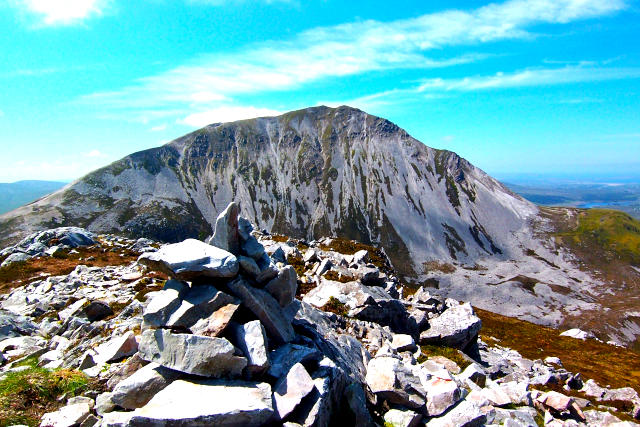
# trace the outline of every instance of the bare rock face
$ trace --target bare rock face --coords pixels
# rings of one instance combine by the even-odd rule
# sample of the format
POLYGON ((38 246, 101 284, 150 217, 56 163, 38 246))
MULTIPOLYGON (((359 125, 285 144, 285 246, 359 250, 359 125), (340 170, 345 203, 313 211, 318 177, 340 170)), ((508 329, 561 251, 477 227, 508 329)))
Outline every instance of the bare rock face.
POLYGON ((238 273, 239 265, 236 257, 231 253, 194 239, 188 239, 178 243, 164 246, 157 252, 146 253, 140 256, 138 262, 165 273, 178 280, 190 280, 198 278, 226 278, 233 277, 238 273))
POLYGON ((143 332, 140 345, 140 356, 145 360, 157 363, 165 367, 186 373, 208 377, 233 376, 239 376, 247 362, 246 358, 235 355, 235 348, 229 341, 223 338, 215 338, 186 334, 176 334, 166 330, 147 330, 143 332))

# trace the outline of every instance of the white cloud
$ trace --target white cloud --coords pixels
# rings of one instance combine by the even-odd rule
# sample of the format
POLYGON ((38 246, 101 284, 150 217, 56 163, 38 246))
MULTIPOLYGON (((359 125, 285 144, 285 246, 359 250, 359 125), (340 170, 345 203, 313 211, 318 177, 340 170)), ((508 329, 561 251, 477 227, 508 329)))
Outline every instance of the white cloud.
POLYGON ((42 24, 50 26, 59 25, 69 25, 76 24, 90 18, 102 15, 110 0, 10 0, 11 4, 19 9, 35 15, 39 17, 42 24))
MULTIPOLYGON (((243 2, 252 1, 258 1, 256 0, 188 0, 189 3, 206 5, 219 6, 243 2)), ((295 0, 259 0, 267 4, 278 3, 290 3, 295 0)))
POLYGON ((573 83, 640 78, 640 68, 605 68, 577 66, 569 66, 560 68, 549 68, 527 69, 509 73, 499 73, 489 76, 477 76, 458 79, 427 79, 417 88, 417 92, 440 91, 472 91, 524 87, 553 85, 573 83))
POLYGON ((97 149, 95 149, 85 154, 85 157, 94 158, 99 158, 106 157, 108 156, 97 149))
POLYGON ((208 104, 217 100, 227 100, 234 96, 270 91, 289 90, 320 79, 393 69, 422 69, 451 66, 481 60, 487 56, 469 53, 454 57, 443 57, 442 48, 449 46, 476 46, 482 43, 510 39, 527 38, 533 36, 527 30, 532 26, 543 23, 562 23, 610 14, 626 8, 625 0, 512 0, 468 11, 452 10, 424 15, 414 18, 385 22, 371 20, 308 30, 287 41, 267 42, 251 46, 235 53, 203 56, 191 63, 178 66, 163 73, 143 78, 133 85, 115 92, 97 93, 84 97, 82 101, 128 111, 136 108, 161 109, 181 103, 192 109, 194 104, 208 104))
POLYGON ((206 111, 191 114, 182 119, 178 120, 178 123, 196 127, 202 127, 209 124, 220 122, 228 122, 259 117, 282 115, 282 112, 270 109, 263 108, 235 106, 226 106, 220 107, 206 111))
POLYGON ((166 130, 167 126, 166 124, 162 124, 162 125, 155 126, 150 129, 150 131, 155 132, 163 131, 166 130))
POLYGON ((0 110, 0 117, 3 117, 5 114, 3 110, 0 110))

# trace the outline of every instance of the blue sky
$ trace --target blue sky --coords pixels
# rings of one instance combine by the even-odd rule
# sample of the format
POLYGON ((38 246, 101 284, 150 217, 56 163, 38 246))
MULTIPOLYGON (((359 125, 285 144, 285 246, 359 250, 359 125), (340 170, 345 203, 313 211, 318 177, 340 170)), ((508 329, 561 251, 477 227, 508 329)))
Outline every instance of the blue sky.
POLYGON ((199 0, 7 0, 0 5, 0 138, 2 153, 1 183, 27 179, 71 180, 133 152, 156 146, 210 123, 273 114, 314 105, 351 105, 391 120, 428 145, 455 151, 486 171, 499 176, 515 173, 640 176, 640 4, 632 0, 513 0, 491 3, 485 1, 199 0))

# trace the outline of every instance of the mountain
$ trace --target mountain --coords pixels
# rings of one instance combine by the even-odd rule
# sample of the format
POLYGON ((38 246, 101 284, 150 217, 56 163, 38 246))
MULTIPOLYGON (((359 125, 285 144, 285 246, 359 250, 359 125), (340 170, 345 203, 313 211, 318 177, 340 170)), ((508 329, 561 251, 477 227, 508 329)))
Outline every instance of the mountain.
POLYGON ((91 230, 175 242, 191 236, 202 239, 211 234, 216 217, 232 200, 240 203, 242 214, 263 230, 308 240, 336 236, 381 246, 405 281, 434 288, 455 299, 471 301, 476 307, 559 328, 577 328, 586 326, 603 339, 631 345, 640 335, 640 319, 635 302, 621 305, 611 299, 611 289, 640 289, 640 271, 625 265, 612 277, 597 274, 555 233, 580 217, 578 209, 540 208, 516 194, 453 152, 429 148, 389 121, 343 105, 339 108, 313 107, 278 116, 210 125, 160 147, 135 153, 90 174, 49 196, 0 216, 0 244, 12 243, 32 231, 64 225, 82 226, 91 230))
POLYGON ((453 260, 472 264, 479 258, 488 254, 507 259, 517 255, 510 234, 523 228, 528 217, 536 213, 536 208, 454 153, 432 149, 419 142, 391 122, 348 107, 337 108, 317 107, 293 112, 277 117, 211 125, 157 148, 136 153, 88 175, 55 194, 1 217, 1 239, 16 237, 42 227, 73 224, 97 231, 118 232, 168 241, 210 235, 216 214, 232 200, 240 203, 243 214, 262 228, 300 238, 313 239, 334 235, 382 245, 400 271, 406 275, 421 274, 424 261, 453 260))
POLYGON ((0 214, 8 212, 16 208, 62 188, 66 183, 51 181, 27 180, 11 183, 0 183, 0 214))

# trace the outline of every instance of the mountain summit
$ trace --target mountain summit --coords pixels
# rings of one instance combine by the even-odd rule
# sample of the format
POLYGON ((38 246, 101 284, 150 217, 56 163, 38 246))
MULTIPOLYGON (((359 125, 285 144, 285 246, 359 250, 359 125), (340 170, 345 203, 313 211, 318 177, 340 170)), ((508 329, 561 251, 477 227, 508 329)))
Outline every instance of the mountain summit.
POLYGON ((526 226, 528 217, 537 212, 536 208, 454 153, 429 148, 389 121, 349 107, 330 108, 321 106, 291 112, 280 116, 211 125, 177 139, 161 147, 138 152, 85 176, 57 193, 0 217, 0 238, 5 242, 41 228, 64 225, 83 226, 93 231, 118 232, 168 241, 210 235, 216 215, 232 200, 239 202, 245 215, 261 228, 299 238, 312 239, 335 235, 381 245, 389 255, 395 267, 405 275, 421 274, 424 263, 434 260, 456 261, 473 264, 480 257, 490 255, 509 259, 518 250, 511 236, 526 226))

